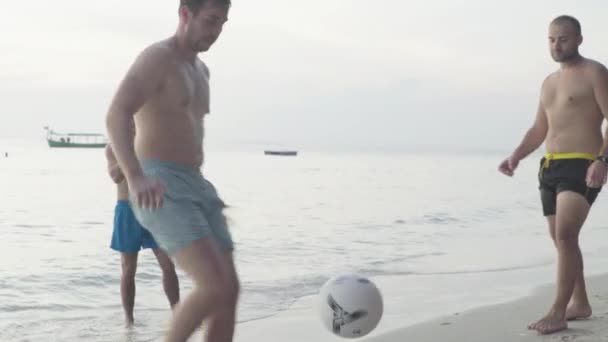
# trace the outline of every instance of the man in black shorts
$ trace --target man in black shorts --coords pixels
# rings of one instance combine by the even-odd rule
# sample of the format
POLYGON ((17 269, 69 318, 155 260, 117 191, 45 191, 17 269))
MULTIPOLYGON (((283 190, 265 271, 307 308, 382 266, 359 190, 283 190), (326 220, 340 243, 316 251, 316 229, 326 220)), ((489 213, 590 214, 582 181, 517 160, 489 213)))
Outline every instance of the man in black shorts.
POLYGON ((602 64, 581 56, 578 49, 582 39, 580 22, 571 16, 561 16, 554 19, 549 26, 549 45, 553 59, 560 64, 560 68, 545 79, 542 85, 540 102, 534 123, 513 153, 499 165, 499 171, 511 177, 519 162, 539 147, 544 142, 548 152, 541 162, 539 173, 540 190, 544 214, 548 219, 550 233, 558 253, 557 294, 549 312, 541 319, 532 323, 527 327, 547 335, 567 328, 567 320, 590 317, 592 311, 585 288, 582 255, 578 244, 579 233, 587 217, 591 206, 605 182, 607 170, 608 140, 603 138, 601 127, 604 119, 608 114, 608 71, 602 64))

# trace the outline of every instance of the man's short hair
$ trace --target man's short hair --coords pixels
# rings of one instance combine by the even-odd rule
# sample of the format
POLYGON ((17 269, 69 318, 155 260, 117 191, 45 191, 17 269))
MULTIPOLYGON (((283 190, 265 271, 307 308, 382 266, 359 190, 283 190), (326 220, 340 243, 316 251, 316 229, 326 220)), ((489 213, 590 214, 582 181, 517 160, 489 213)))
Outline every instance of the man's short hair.
POLYGON ((184 6, 186 6, 192 13, 197 14, 201 7, 207 3, 208 2, 212 2, 217 5, 221 6, 225 6, 226 8, 230 8, 231 4, 231 0, 180 0, 180 8, 184 6))
POLYGON ((557 17, 550 23, 553 24, 561 24, 568 23, 572 25, 574 27, 577 34, 580 35, 582 34, 581 26, 579 21, 574 17, 569 15, 561 15, 557 17))

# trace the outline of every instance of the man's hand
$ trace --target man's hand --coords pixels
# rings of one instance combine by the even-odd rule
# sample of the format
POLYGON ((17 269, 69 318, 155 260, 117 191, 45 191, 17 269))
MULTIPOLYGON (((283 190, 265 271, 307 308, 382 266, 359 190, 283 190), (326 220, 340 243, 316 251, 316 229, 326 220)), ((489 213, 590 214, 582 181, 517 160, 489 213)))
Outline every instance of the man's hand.
POLYGON ((501 163, 498 168, 500 172, 508 176, 513 176, 515 170, 518 166, 520 160, 512 156, 510 156, 501 163))
POLYGON ((118 165, 114 165, 114 166, 109 167, 108 171, 111 178, 114 182, 115 183, 117 184, 121 183, 125 179, 124 175, 118 165))
POLYGON ((608 166, 602 162, 596 159, 589 167, 587 171, 586 180, 587 186, 590 188, 600 188, 606 183, 608 170, 608 166))
POLYGON ((106 159, 107 161, 108 173, 112 180, 117 184, 121 183, 125 178, 123 173, 119 166, 111 146, 111 144, 107 144, 105 150, 106 159))
POLYGON ((154 210, 163 207, 163 199, 166 189, 163 183, 157 180, 142 175, 128 180, 128 184, 130 192, 134 199, 137 206, 141 208, 154 210))

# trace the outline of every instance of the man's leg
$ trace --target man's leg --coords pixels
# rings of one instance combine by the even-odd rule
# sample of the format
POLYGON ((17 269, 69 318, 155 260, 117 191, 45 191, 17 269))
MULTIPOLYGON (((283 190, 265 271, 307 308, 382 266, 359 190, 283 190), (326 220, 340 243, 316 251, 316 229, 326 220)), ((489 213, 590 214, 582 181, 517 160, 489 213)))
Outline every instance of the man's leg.
POLYGON ((174 317, 165 342, 185 342, 206 316, 211 318, 208 325, 207 342, 231 342, 234 327, 227 324, 231 320, 227 317, 233 316, 231 310, 226 309, 232 306, 238 294, 238 283, 234 280, 233 269, 229 268, 225 257, 219 249, 213 238, 210 236, 196 240, 183 249, 176 253, 175 257, 178 265, 192 278, 195 286, 191 294, 176 307, 174 317))
POLYGON ((170 259, 166 253, 159 248, 152 249, 162 271, 162 276, 163 288, 172 309, 176 306, 179 301, 179 283, 174 264, 170 259))
POLYGON ((134 302, 136 289, 135 284, 135 277, 137 265, 138 253, 121 253, 121 261, 122 269, 120 290, 123 308, 125 315, 127 325, 132 325, 134 322, 133 309, 134 311, 134 302))
POLYGON ((214 338, 219 338, 223 341, 232 341, 236 320, 236 312, 240 287, 238 276, 234 264, 232 252, 224 252, 224 258, 225 268, 228 270, 230 281, 235 287, 235 292, 231 295, 231 299, 225 306, 221 306, 210 315, 208 319, 209 323, 209 328, 207 331, 207 341, 214 341, 214 338))
MULTIPOLYGON (((575 281, 575 285, 572 297, 569 305, 566 311, 566 319, 571 320, 582 319, 590 317, 592 313, 592 309, 587 296, 586 287, 584 276, 584 262, 583 264, 582 270, 575 281)), ((549 229, 551 237, 557 249, 555 216, 548 216, 549 229)), ((582 254, 581 259, 582 261, 582 254)))
POLYGON ((543 334, 547 334, 567 329, 566 314, 567 306, 573 294, 576 280, 580 278, 582 273, 582 258, 578 242, 579 233, 589 211, 590 205, 584 197, 577 193, 570 191, 562 191, 557 195, 557 199, 555 223, 555 239, 558 252, 558 263, 557 294, 553 305, 548 314, 543 318, 537 322, 530 325, 529 328, 536 330, 543 334))
POLYGON ((138 231, 134 229, 132 224, 133 220, 131 211, 127 201, 122 200, 118 200, 115 208, 114 225, 110 248, 121 253, 121 274, 120 285, 121 299, 127 325, 132 325, 134 320, 133 315, 135 292, 135 276, 137 265, 138 251, 140 247, 140 237, 138 231))

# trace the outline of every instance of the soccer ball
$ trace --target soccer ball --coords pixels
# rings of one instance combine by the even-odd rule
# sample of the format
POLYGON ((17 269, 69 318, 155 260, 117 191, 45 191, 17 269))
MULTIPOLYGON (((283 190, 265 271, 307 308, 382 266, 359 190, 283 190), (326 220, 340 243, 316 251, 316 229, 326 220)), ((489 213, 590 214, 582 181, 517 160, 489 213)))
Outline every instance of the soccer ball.
POLYGON ((357 274, 341 274, 330 279, 321 287, 318 302, 321 319, 326 328, 333 333, 338 336, 346 338, 356 338, 365 336, 375 329, 381 319, 383 312, 383 301, 382 296, 375 284, 365 277, 357 274))

